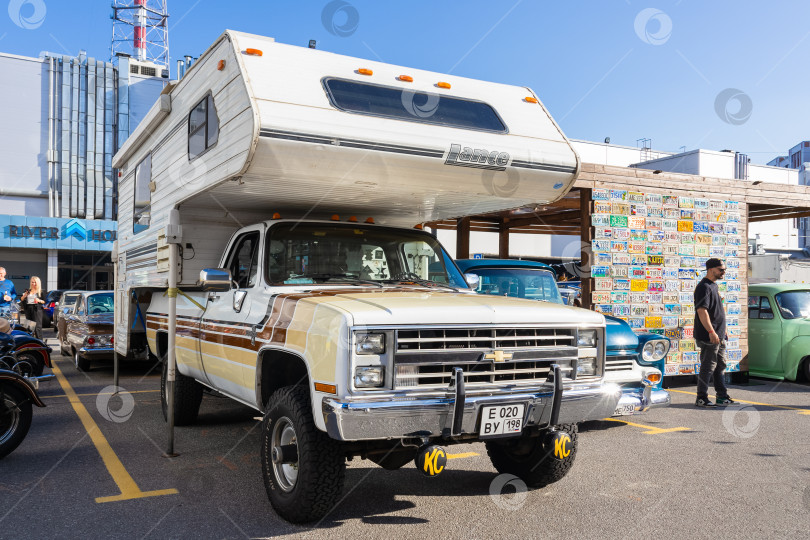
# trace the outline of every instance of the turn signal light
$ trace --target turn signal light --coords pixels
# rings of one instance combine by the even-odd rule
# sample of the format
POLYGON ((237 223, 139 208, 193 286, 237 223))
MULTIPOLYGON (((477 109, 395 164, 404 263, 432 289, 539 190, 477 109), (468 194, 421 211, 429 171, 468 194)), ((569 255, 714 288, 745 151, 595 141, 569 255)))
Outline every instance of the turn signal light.
POLYGON ((373 70, 364 68, 361 68, 357 70, 357 73, 360 74, 369 76, 373 75, 373 70))
POLYGON ((451 88, 451 84, 446 82, 438 82, 436 86, 440 88, 449 89, 451 88))
POLYGON ((95 344, 96 340, 92 337, 90 337, 87 339, 87 343, 90 345, 91 345, 95 344))
POLYGON ((661 374, 659 373, 651 373, 653 374, 649 374, 647 378, 650 382, 655 383, 659 382, 661 379, 661 374))
POLYGON ((336 394, 336 385, 320 383, 315 382, 314 386, 315 390, 321 392, 325 393, 336 394))
POLYGON ((248 55, 258 56, 262 56, 263 55, 263 51, 258 49, 252 48, 247 48, 245 52, 248 55))
POLYGON ((524 98, 526 102, 533 103, 538 103, 538 101, 535 97, 529 96, 528 96, 524 98))
POLYGON ((413 82, 413 78, 411 76, 407 75, 400 75, 398 78, 398 80, 405 82, 413 82))

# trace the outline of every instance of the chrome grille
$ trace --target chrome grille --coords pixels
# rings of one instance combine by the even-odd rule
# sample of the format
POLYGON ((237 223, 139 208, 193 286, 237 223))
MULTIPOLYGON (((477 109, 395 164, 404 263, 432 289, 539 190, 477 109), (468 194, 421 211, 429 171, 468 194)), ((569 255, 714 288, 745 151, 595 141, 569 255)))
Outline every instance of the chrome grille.
POLYGON ((570 379, 578 354, 575 329, 545 328, 436 328, 430 329, 398 330, 396 339, 395 368, 395 388, 447 388, 453 378, 454 368, 461 368, 464 373, 465 384, 473 388, 517 384, 545 383, 552 364, 560 364, 564 378, 570 379))
POLYGON ((605 373, 633 370, 635 363, 635 356, 631 355, 621 355, 617 356, 607 356, 605 362, 605 373))

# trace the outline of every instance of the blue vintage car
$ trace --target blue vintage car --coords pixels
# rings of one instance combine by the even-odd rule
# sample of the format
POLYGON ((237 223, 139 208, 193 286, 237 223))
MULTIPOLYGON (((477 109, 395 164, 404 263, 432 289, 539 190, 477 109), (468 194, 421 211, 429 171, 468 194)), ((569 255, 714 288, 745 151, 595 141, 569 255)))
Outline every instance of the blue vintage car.
MULTIPOLYGON (((671 399, 669 393, 662 388, 665 359, 670 347, 669 338, 650 333, 636 334, 625 321, 611 316, 606 316, 606 355, 605 380, 619 384, 623 390, 623 395, 613 416, 627 415, 647 410, 652 407, 669 405, 671 399)), ((480 294, 502 295, 565 304, 566 302, 560 292, 553 269, 548 265, 539 262, 503 259, 463 259, 455 261, 465 274, 474 274, 478 276, 476 291, 480 294)))

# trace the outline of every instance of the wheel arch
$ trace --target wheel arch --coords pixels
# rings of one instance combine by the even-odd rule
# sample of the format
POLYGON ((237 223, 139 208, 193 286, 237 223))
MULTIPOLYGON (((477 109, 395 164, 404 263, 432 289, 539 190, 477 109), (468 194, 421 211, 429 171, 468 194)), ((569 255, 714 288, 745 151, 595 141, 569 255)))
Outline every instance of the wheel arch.
POLYGON ((308 363, 301 355, 282 348, 270 347, 264 347, 259 352, 256 369, 256 401, 263 412, 271 395, 277 390, 285 386, 298 385, 305 381, 307 389, 311 392, 311 376, 308 363))

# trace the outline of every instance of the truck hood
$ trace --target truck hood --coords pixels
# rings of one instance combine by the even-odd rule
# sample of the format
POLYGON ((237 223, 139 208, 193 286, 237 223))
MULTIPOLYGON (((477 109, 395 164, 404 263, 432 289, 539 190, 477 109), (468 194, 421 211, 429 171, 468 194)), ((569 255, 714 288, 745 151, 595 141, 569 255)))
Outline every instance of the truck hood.
POLYGON ((639 342, 638 338, 627 323, 620 319, 610 316, 605 316, 606 324, 606 345, 607 351, 622 350, 636 350, 638 346, 639 342))
POLYGON ((587 310, 551 303, 506 297, 460 293, 422 289, 354 289, 311 291, 317 294, 309 298, 300 298, 299 302, 314 302, 321 306, 327 305, 347 314, 354 325, 429 325, 466 324, 473 325, 496 324, 526 324, 549 323, 574 326, 583 325, 604 326, 604 317, 600 314, 587 310))

